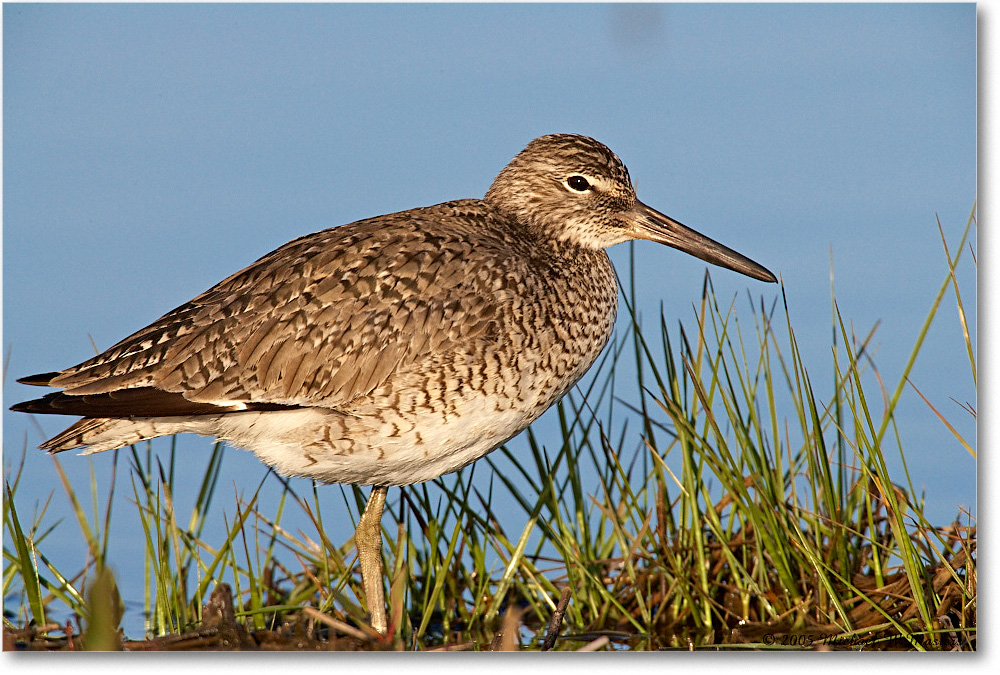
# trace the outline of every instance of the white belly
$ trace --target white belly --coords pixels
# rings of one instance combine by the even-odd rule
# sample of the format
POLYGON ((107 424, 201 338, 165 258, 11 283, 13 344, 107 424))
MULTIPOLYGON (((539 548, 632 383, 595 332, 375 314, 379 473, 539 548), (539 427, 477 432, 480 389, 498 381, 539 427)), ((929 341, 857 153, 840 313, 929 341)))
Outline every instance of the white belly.
POLYGON ((188 430, 223 439, 236 446, 253 451, 260 459, 285 475, 310 477, 323 482, 365 485, 402 485, 425 481, 456 470, 482 457, 527 427, 538 415, 515 410, 497 411, 497 402, 488 397, 478 396, 462 403, 459 414, 448 417, 430 416, 420 418, 419 430, 404 420, 383 421, 370 418, 353 418, 340 413, 317 409, 231 414, 215 418, 209 428, 188 430))

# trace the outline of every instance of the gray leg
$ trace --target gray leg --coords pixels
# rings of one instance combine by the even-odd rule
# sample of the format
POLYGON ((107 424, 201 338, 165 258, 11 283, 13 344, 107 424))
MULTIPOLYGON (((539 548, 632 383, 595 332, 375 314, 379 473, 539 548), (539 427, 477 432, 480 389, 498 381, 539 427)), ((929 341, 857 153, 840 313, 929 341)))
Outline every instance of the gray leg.
POLYGON ((383 585, 383 568, 381 554, 382 539, 381 532, 381 520, 388 488, 387 486, 376 487, 372 488, 364 511, 356 528, 355 543, 359 558, 365 599, 371 619, 371 625, 380 633, 384 635, 387 631, 387 623, 383 585))

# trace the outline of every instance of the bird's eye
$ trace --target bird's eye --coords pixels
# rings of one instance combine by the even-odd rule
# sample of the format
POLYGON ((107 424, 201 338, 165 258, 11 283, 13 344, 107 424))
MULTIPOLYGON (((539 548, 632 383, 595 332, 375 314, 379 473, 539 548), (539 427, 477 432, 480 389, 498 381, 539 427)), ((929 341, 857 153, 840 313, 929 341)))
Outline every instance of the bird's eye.
POLYGON ((575 191, 584 192, 590 189, 590 184, 584 176, 577 175, 567 178, 567 185, 575 191))

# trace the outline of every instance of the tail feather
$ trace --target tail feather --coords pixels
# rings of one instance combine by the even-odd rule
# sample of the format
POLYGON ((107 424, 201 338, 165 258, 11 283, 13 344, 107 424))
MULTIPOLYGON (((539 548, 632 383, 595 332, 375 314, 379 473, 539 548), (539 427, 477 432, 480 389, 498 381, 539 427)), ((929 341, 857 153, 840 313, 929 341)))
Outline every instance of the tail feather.
POLYGON ((75 423, 62 432, 41 444, 39 448, 55 453, 78 448, 86 448, 82 454, 90 454, 115 449, 150 439, 183 431, 182 425, 168 419, 136 419, 84 418, 75 423))

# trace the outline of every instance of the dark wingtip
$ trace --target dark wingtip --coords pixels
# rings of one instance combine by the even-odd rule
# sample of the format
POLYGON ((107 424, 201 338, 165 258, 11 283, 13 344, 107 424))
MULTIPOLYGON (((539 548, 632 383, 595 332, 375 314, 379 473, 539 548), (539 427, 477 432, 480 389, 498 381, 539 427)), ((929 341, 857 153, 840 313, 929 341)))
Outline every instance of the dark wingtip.
POLYGON ((17 379, 16 381, 22 384, 34 386, 48 386, 52 379, 62 374, 57 371, 27 376, 17 379))
POLYGON ((11 407, 12 411, 40 414, 76 415, 91 418, 121 418, 190 416, 250 411, 267 411, 295 409, 299 406, 275 403, 233 402, 231 406, 187 400, 181 393, 169 392, 151 387, 137 388, 121 389, 99 394, 67 394, 63 392, 52 392, 40 398, 19 403, 11 407))
POLYGON ((39 399, 35 399, 18 403, 13 405, 8 408, 12 411, 30 413, 40 413, 42 414, 56 412, 52 408, 51 403, 54 397, 58 395, 56 392, 39 399))
MULTIPOLYGON (((9 406, 11 411, 30 413, 46 413, 53 412, 50 405, 52 399, 55 394, 50 394, 42 398, 22 402, 9 406)), ((19 383, 34 386, 48 386, 52 379, 61 374, 60 372, 50 372, 33 375, 23 377, 16 380, 19 383)))

